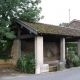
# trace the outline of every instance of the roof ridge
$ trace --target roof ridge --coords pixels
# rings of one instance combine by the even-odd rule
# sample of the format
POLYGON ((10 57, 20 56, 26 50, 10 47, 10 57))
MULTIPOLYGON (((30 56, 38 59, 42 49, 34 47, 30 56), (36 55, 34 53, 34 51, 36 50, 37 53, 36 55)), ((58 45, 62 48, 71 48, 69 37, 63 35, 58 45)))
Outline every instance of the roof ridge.
POLYGON ((70 22, 70 23, 65 26, 66 27, 67 27, 75 21, 76 21, 80 22, 80 20, 74 19, 70 22))

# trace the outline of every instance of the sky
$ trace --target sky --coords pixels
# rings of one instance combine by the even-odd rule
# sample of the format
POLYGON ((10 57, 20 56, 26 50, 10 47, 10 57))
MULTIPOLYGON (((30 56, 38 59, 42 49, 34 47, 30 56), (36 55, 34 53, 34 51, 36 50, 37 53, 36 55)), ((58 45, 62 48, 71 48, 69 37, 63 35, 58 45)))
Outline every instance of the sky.
POLYGON ((41 4, 40 5, 42 8, 41 16, 42 14, 44 17, 44 19, 40 20, 41 23, 45 23, 49 24, 58 25, 63 22, 67 22, 68 24, 69 20, 69 8, 70 10, 70 21, 72 21, 74 19, 80 20, 80 0, 41 0, 41 4))

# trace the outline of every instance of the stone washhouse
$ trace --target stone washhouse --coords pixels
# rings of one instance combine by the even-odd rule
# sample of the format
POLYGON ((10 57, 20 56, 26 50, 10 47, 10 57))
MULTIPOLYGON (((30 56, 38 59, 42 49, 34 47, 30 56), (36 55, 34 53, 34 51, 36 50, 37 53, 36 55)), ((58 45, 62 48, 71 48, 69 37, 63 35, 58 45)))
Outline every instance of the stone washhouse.
POLYGON ((21 55, 27 54, 28 53, 33 52, 34 55, 35 53, 35 74, 39 74, 44 72, 48 72, 49 70, 50 65, 48 64, 52 64, 55 65, 55 63, 62 62, 63 66, 64 69, 65 65, 65 42, 72 42, 77 41, 78 43, 78 54, 80 54, 80 21, 76 20, 74 20, 71 22, 65 27, 61 27, 53 25, 46 24, 40 23, 27 22, 25 21, 16 19, 14 22, 17 27, 15 30, 17 36, 15 40, 13 42, 12 51, 11 51, 13 58, 13 64, 15 64, 18 58, 22 56, 21 55))

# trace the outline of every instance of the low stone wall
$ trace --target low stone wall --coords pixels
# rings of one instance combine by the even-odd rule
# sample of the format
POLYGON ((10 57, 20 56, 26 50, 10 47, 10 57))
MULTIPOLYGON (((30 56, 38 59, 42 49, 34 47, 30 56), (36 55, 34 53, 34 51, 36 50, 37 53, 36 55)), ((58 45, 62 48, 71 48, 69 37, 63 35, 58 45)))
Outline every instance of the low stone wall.
POLYGON ((12 69, 13 65, 12 63, 13 59, 10 59, 6 61, 4 60, 0 60, 0 68, 9 67, 11 67, 12 69))

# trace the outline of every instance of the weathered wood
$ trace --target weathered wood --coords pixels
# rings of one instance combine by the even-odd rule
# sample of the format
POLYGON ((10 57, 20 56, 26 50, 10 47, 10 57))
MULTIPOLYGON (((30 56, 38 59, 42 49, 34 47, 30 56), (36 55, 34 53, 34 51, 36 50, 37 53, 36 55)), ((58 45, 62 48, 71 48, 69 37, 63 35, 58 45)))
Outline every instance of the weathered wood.
POLYGON ((20 36, 21 30, 19 26, 18 29, 18 36, 20 36))
POLYGON ((28 35, 23 35, 17 36, 18 39, 22 39, 29 38, 33 38, 35 36, 31 34, 26 34, 28 35))
POLYGON ((66 37, 66 42, 74 42, 78 40, 79 38, 80 40, 80 38, 75 37, 69 38, 71 37, 67 38, 66 37))
POLYGON ((45 64, 54 64, 59 62, 59 60, 55 60, 53 61, 47 61, 43 63, 45 64))
POLYGON ((16 19, 14 20, 22 26, 29 30, 31 32, 35 34, 36 36, 38 33, 38 31, 37 31, 33 28, 25 24, 19 20, 16 19))

